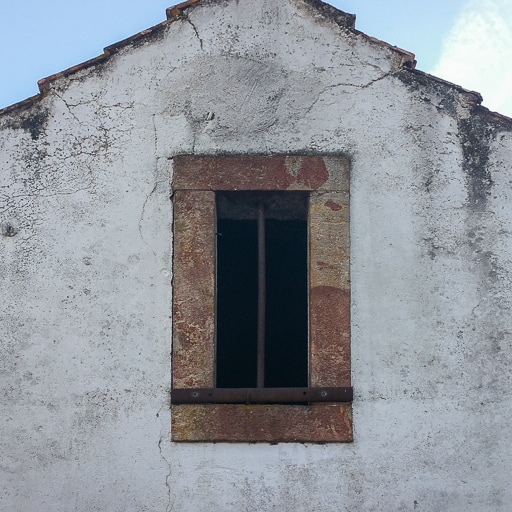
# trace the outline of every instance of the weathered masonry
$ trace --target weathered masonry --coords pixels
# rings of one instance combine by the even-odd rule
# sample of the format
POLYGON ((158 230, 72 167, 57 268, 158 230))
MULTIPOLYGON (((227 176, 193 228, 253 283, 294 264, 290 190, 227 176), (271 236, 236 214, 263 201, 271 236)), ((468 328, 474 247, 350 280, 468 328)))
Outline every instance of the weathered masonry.
POLYGON ((2 423, 0 427, 1 479, 0 508, 7 510, 140 512, 255 511, 508 511, 512 500, 512 312, 512 121, 483 107, 480 95, 416 70, 414 55, 360 33, 353 17, 317 0, 192 0, 169 9, 163 23, 105 49, 101 56, 39 81, 39 95, 0 111, 0 322, 2 423))
MULTIPOLYGON (((173 340, 172 441, 288 441, 339 442, 352 440, 350 370, 349 191, 349 163, 345 157, 272 156, 234 157, 178 157, 174 161, 174 277, 173 340), (301 197, 305 202, 304 257, 304 309, 301 309, 300 290, 293 286, 300 282, 300 274, 295 271, 287 281, 274 285, 299 259, 300 246, 290 234, 298 229, 296 222, 301 197), (258 233, 253 244, 248 236, 253 218, 253 231, 275 229, 275 236, 293 246, 287 259, 273 263, 272 236, 258 233), (226 269, 223 273, 215 261, 221 262, 221 246, 231 234, 236 252, 226 254, 226 269), (302 364, 299 357, 301 332, 293 327, 304 323, 304 378, 296 376, 296 368, 302 364), (220 287, 233 274, 234 300, 220 287), (264 266, 265 270, 236 269, 237 261, 247 262, 253 259, 253 267, 264 266), (219 219, 226 217, 236 223, 220 226, 219 219), (239 366, 243 369, 240 377, 229 377, 239 372, 239 366), (220 315, 227 300, 230 308, 220 315), (291 303, 290 314, 282 303, 291 303), (271 337, 273 329, 278 331, 273 342, 271 337), (264 256, 251 258, 251 252, 264 256), (228 387, 219 389, 219 381, 228 387), (240 307, 246 299, 249 305, 240 307), (281 229, 277 222, 286 223, 281 229)), ((277 249, 280 259, 288 250, 282 242, 277 249)))

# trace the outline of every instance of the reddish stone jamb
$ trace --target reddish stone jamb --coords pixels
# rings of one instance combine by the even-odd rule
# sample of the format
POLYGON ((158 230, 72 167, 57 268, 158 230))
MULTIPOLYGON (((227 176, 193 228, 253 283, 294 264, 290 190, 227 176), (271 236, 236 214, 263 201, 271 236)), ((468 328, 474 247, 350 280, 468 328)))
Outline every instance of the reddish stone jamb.
POLYGON ((172 383, 174 388, 214 387, 214 362, 215 265, 215 232, 212 228, 215 224, 215 194, 211 191, 176 191, 174 198, 174 231, 173 322, 172 383))

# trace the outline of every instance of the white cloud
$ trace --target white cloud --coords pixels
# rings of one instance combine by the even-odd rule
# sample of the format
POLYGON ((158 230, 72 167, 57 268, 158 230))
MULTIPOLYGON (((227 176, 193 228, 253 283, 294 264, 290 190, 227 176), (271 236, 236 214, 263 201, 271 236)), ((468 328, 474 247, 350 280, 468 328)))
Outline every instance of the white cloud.
POLYGON ((460 85, 467 89, 476 90, 484 96, 483 105, 491 109, 512 117, 512 2, 508 0, 470 0, 464 9, 444 42, 440 58, 432 73, 437 76, 460 85))

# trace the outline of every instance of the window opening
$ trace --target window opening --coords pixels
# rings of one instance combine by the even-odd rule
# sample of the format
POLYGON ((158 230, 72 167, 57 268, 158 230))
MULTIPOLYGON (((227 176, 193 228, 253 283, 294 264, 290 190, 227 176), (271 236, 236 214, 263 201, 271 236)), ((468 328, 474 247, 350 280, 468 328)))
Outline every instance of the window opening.
POLYGON ((308 387, 308 309, 307 214, 308 194, 303 192, 217 192, 217 299, 216 328, 216 384, 218 388, 308 387))
POLYGON ((181 155, 173 158, 173 307, 171 417, 171 440, 178 442, 344 442, 352 440, 350 367, 349 198, 349 161, 343 156, 266 155, 236 156, 181 155), (223 287, 216 284, 222 269, 217 267, 218 243, 229 229, 246 238, 243 244, 232 243, 232 247, 253 248, 244 252, 233 252, 225 274, 236 275, 238 265, 250 267, 248 281, 226 309, 227 318, 246 316, 250 321, 238 323, 241 334, 232 337, 237 343, 225 344, 226 357, 222 355, 222 307, 230 303, 219 299, 223 287), (263 387, 257 387, 258 288, 258 210, 265 220, 264 324, 263 387), (292 278, 284 285, 286 300, 271 290, 292 262, 301 262, 303 279, 292 278), (286 239, 295 223, 302 226, 299 247, 292 248, 286 239), (293 257, 283 264, 273 263, 272 252, 280 256, 288 251, 293 257), (250 288, 251 298, 245 312, 241 303, 250 288), (305 292, 297 293, 291 285, 305 282, 305 292), (287 321, 284 306, 290 306, 292 321, 287 321), (242 352, 230 362, 233 347, 242 352), (281 340, 299 340, 304 341, 293 346, 281 340), (294 368, 301 368, 296 379, 291 373, 294 368), (288 335, 296 326, 300 335, 288 335), (279 307, 271 306, 274 296, 279 307), (242 331, 248 325, 252 326, 250 331, 242 331), (295 297, 303 298, 294 304, 295 297))

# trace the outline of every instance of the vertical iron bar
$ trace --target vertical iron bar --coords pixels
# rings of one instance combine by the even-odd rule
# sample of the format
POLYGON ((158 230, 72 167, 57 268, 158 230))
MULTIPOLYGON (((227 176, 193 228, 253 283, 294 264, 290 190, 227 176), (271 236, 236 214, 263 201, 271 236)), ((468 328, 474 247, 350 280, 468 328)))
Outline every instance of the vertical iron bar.
POLYGON ((257 225, 258 235, 258 315, 257 338, 257 388, 264 388, 265 362, 265 284, 265 268, 266 264, 265 259, 265 212, 264 205, 261 201, 258 205, 257 225))

